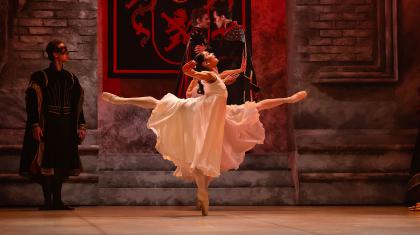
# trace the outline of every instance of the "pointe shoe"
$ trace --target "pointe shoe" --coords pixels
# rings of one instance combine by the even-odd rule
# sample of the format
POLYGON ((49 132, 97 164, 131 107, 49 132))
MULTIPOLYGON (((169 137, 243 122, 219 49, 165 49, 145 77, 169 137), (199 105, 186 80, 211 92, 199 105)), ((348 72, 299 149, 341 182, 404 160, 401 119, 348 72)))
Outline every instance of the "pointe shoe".
POLYGON ((288 103, 295 103, 307 97, 308 93, 305 91, 302 91, 298 92, 289 97, 288 103))
POLYGON ((103 92, 102 95, 102 99, 107 102, 111 103, 115 103, 114 102, 116 95, 115 95, 111 93, 105 92, 103 92))
POLYGON ((209 202, 208 193, 207 193, 203 195, 200 195, 198 202, 199 202, 202 215, 203 216, 208 216, 209 204, 209 202))
POLYGON ((206 201, 200 201, 201 209, 202 216, 208 216, 209 204, 208 200, 206 201))
POLYGON ((207 216, 208 214, 209 207, 209 203, 208 192, 198 192, 197 195, 197 203, 196 205, 199 210, 201 210, 202 214, 202 216, 207 216))

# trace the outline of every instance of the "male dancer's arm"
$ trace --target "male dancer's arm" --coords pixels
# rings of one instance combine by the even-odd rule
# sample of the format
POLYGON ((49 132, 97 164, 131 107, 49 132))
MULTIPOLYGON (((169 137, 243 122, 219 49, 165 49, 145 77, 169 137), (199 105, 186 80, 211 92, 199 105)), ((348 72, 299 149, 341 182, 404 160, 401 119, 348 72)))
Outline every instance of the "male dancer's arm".
POLYGON ((87 133, 86 127, 86 123, 83 109, 84 95, 84 91, 80 84, 79 79, 73 74, 71 74, 74 84, 72 88, 71 95, 72 99, 71 104, 73 110, 74 108, 75 116, 75 120, 77 124, 77 134, 79 141, 79 145, 83 141, 87 133))
POLYGON ((35 73, 31 76, 30 83, 26 91, 25 101, 26 103, 27 121, 30 126, 31 126, 32 130, 33 137, 35 140, 40 141, 43 134, 40 123, 39 117, 38 100, 37 93, 35 89, 37 89, 41 90, 40 80, 39 76, 43 76, 38 73, 35 73))

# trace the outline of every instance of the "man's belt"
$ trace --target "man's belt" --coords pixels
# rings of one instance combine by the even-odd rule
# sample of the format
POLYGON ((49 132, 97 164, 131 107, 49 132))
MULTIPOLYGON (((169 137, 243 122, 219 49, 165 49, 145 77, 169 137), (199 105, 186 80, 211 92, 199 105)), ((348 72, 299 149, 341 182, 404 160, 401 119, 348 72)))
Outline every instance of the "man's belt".
POLYGON ((70 115, 71 111, 71 107, 67 106, 60 106, 48 105, 47 108, 47 112, 50 113, 60 115, 70 115))

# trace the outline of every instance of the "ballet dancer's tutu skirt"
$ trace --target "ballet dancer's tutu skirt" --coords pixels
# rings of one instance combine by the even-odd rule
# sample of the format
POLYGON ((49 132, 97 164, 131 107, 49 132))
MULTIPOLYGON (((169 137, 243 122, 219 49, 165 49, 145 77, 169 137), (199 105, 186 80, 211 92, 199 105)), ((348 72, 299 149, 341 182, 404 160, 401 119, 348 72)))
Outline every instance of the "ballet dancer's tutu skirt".
POLYGON ((265 136, 265 130, 259 119, 259 115, 255 102, 248 102, 242 105, 226 105, 227 92, 224 82, 218 78, 214 83, 204 83, 205 95, 193 98, 180 99, 170 93, 164 96, 153 110, 148 122, 148 128, 152 129, 157 137, 156 149, 162 154, 163 158, 171 161, 176 165, 175 176, 193 180, 193 169, 200 169, 206 176, 218 177, 221 171, 226 171, 232 169, 237 169, 244 159, 245 152, 251 149, 257 144, 263 144, 265 136))

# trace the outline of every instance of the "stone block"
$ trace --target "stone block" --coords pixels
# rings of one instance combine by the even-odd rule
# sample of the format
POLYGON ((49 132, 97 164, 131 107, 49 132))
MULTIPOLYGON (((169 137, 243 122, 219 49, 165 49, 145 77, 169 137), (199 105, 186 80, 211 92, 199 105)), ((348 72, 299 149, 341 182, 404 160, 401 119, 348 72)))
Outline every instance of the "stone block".
POLYGON ((30 14, 32 17, 37 18, 52 18, 54 16, 54 12, 52 11, 31 11, 30 14))
POLYGON ((39 35, 52 34, 53 34, 53 30, 52 28, 44 27, 29 27, 29 34, 39 35))
POLYGON ((343 34, 341 30, 320 30, 320 36, 323 37, 341 37, 343 34))
POLYGON ((93 19, 69 19, 68 22, 69 22, 69 26, 86 27, 90 27, 95 26, 97 25, 97 21, 93 19))
POLYGON ((44 26, 57 27, 63 27, 67 26, 67 20, 65 19, 43 19, 43 24, 44 26))
POLYGON ((43 52, 41 51, 23 51, 19 52, 19 57, 22 59, 42 59, 43 57, 43 52))
POLYGON ((19 25, 20 26, 43 26, 43 21, 42 19, 34 18, 20 18, 18 19, 19 25))
POLYGON ((370 37, 372 35, 372 31, 370 30, 343 30, 342 33, 343 37, 370 37))

